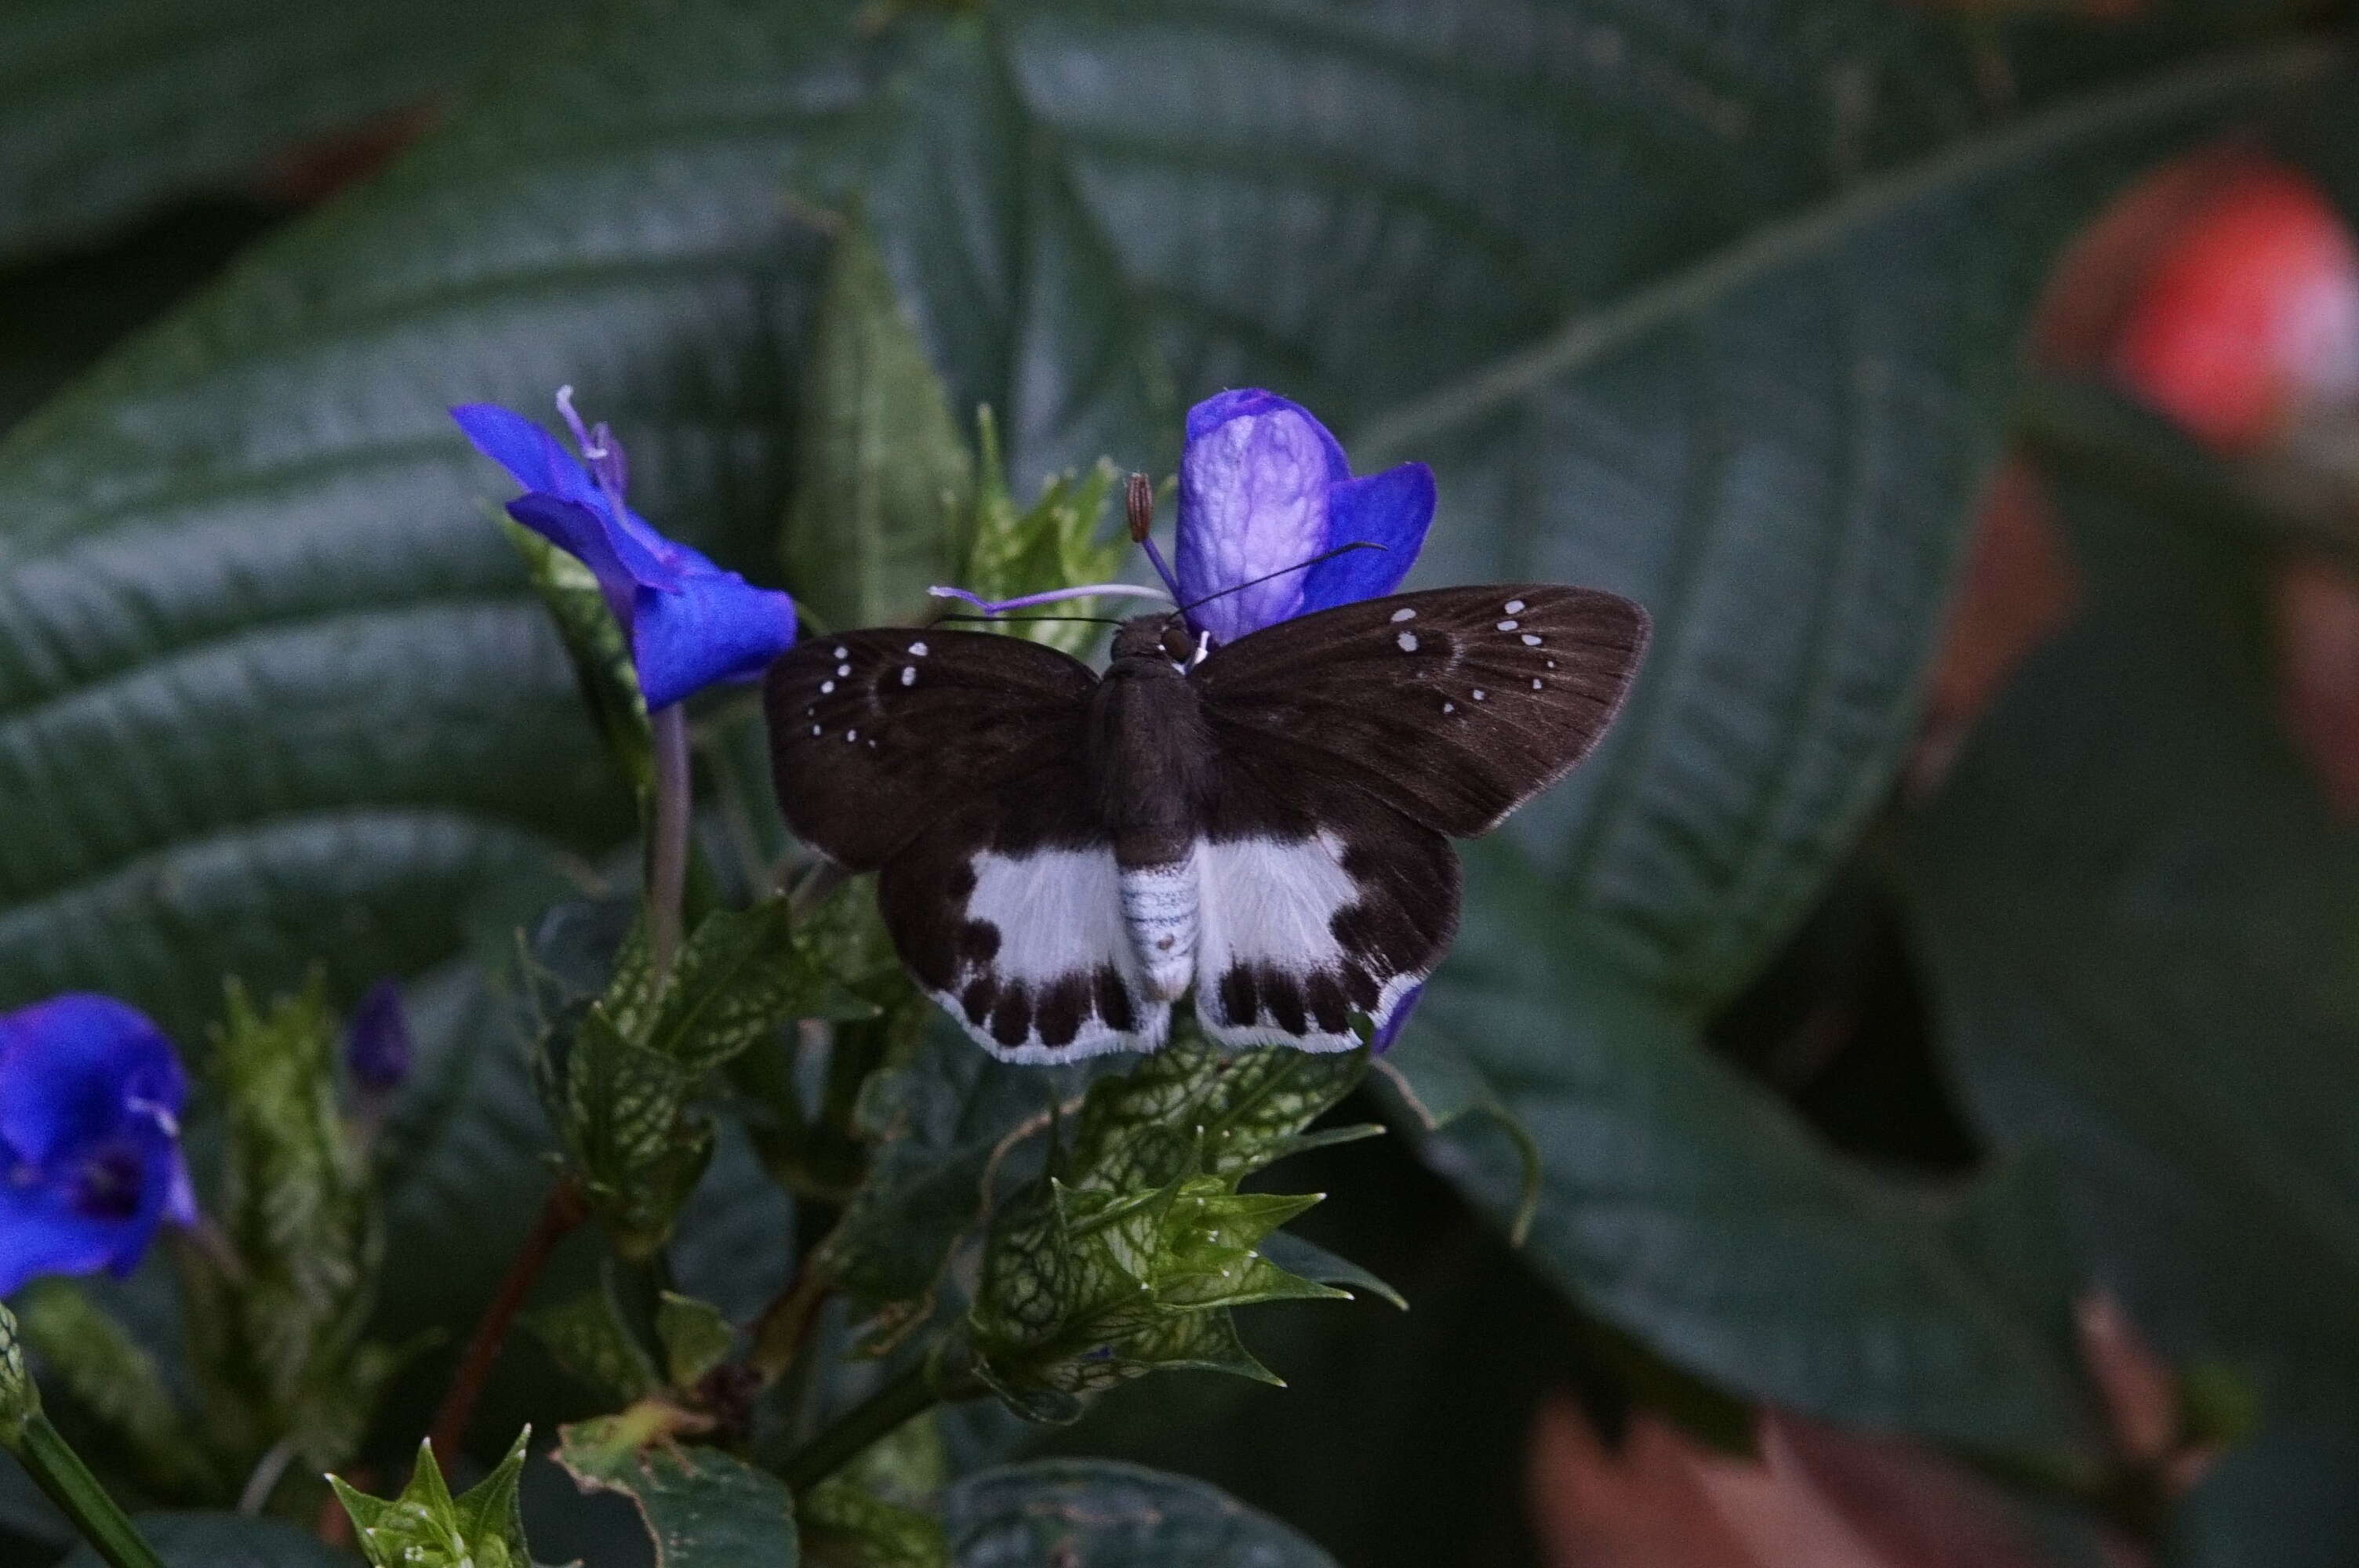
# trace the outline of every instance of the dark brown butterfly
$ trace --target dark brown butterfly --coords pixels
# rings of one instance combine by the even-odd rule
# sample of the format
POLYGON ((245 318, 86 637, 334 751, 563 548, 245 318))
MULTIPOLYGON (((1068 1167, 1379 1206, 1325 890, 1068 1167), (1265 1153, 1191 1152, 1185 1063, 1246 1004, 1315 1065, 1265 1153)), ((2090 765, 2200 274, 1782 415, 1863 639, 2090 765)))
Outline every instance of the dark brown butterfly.
POLYGON ((852 871, 878 871, 881 908, 897 950, 919 983, 998 1057, 1038 1063, 1161 1044, 1173 1003, 1193 986, 1199 1023, 1216 1041, 1342 1051, 1386 1028, 1445 954, 1457 925, 1461 871, 1449 838, 1478 836, 1574 767, 1619 708, 1647 635, 1645 611, 1611 593, 1538 584, 1455 587, 1364 600, 1280 622, 1208 653, 1175 612, 1125 622, 1104 676, 1058 651, 1005 635, 942 630, 869 630, 800 643, 772 665, 765 691, 778 797, 792 830, 852 871))

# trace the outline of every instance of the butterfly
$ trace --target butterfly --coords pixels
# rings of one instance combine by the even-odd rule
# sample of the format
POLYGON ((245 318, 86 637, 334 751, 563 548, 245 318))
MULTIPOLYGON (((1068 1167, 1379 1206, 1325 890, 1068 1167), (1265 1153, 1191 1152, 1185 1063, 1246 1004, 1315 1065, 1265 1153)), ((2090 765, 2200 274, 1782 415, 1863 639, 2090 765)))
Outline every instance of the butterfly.
POLYGON ((1632 601, 1598 590, 1540 584, 1453 587, 1362 600, 1283 621, 1213 647, 1174 611, 1122 622, 1103 676, 1061 652, 1007 635, 933 628, 863 630, 799 643, 770 666, 764 693, 779 802, 795 835, 845 870, 877 872, 880 910, 897 951, 918 983, 995 1056, 1031 1064, 1160 1045, 1176 1002, 1192 989, 1199 1027, 1219 1043, 1350 1050, 1392 1023, 1447 951, 1458 922, 1461 870, 1450 839, 1482 835, 1582 761, 1618 711, 1647 638, 1647 616, 1632 601))

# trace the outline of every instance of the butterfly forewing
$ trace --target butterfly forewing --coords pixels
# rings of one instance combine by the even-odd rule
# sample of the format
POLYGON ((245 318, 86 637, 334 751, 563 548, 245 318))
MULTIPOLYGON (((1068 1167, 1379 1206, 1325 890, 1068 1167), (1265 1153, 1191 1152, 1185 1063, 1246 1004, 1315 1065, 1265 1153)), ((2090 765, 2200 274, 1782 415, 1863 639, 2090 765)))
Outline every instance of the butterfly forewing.
POLYGON ((926 827, 1011 778, 1080 758, 1089 697, 1098 677, 1083 665, 1057 651, 1013 637, 933 629, 876 629, 807 640, 777 660, 766 676, 765 696, 778 803, 796 836, 851 871, 875 870, 926 827))
POLYGON ((1423 827, 1455 837, 1477 836, 1571 769, 1590 750, 1619 708, 1647 639, 1647 617, 1635 603, 1612 594, 1557 585, 1509 584, 1442 589, 1363 601, 1283 622, 1215 650, 1193 676, 1216 743, 1223 757, 1245 756, 1358 786, 1423 827))

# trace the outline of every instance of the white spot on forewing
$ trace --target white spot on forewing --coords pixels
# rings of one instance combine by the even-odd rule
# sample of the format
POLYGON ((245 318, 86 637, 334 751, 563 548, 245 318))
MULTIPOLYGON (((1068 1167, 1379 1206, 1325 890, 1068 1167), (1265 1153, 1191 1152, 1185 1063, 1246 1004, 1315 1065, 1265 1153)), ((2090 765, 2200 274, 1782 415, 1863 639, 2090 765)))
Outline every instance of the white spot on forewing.
POLYGON ((832 651, 832 656, 840 660, 848 658, 848 649, 842 645, 836 645, 832 651))
POLYGON ((929 652, 928 644, 922 641, 917 641, 910 644, 908 651, 912 657, 923 657, 928 655, 929 652))
POLYGON ((858 730, 850 729, 846 733, 847 742, 856 742, 858 739, 858 730))
POLYGON ((1408 653, 1414 653, 1419 647, 1419 640, 1413 633, 1403 632, 1397 634, 1397 643, 1401 651, 1408 653))
POLYGON ((1455 712, 1455 703, 1446 700, 1442 703, 1441 711, 1445 715, 1455 712))
POLYGON ((1535 647, 1542 645, 1543 640, 1539 635, 1529 633, 1524 633, 1520 640, 1524 645, 1535 647))
POLYGON ((816 723, 811 726, 811 733, 813 737, 819 737, 822 732, 822 727, 816 723))
POLYGON ((836 683, 833 679, 822 681, 819 689, 822 695, 832 694, 835 689, 836 683))
POLYGON ((1390 617, 1391 622, 1397 623, 1416 619, 1417 611, 1414 608, 1403 608, 1396 611, 1390 617))
POLYGON ((1527 602, 1520 600, 1513 600, 1506 602, 1503 607, 1504 612, 1510 615, 1520 614, 1527 607, 1527 602))
POLYGON ((913 685, 917 676, 917 672, 914 666, 903 666, 900 676, 900 684, 906 687, 913 685))
POLYGON ((1472 699, 1478 702, 1486 700, 1486 692, 1480 688, 1475 688, 1471 693, 1472 699))
POLYGON ((1531 689, 1538 691, 1544 688, 1544 680, 1535 677, 1531 682, 1531 689))
POLYGON ((1503 632, 1515 632, 1519 625, 1518 622, 1513 619, 1506 619, 1496 623, 1496 630, 1503 632))
POLYGON ((1551 671, 1557 668, 1557 663, 1552 658, 1545 661, 1546 667, 1551 671))
POLYGON ((849 663, 838 665, 835 674, 840 678, 848 677, 852 672, 849 663))

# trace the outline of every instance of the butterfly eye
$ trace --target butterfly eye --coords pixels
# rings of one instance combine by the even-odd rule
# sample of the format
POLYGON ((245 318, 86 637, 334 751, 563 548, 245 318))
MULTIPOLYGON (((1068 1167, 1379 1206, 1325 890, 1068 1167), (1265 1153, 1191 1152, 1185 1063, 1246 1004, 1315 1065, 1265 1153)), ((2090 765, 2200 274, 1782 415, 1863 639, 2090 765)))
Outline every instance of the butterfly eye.
POLYGON ((1167 657, 1175 664, 1184 667, 1192 662, 1197 650, 1184 624, 1175 619, 1166 624, 1160 635, 1160 645, 1167 657))

